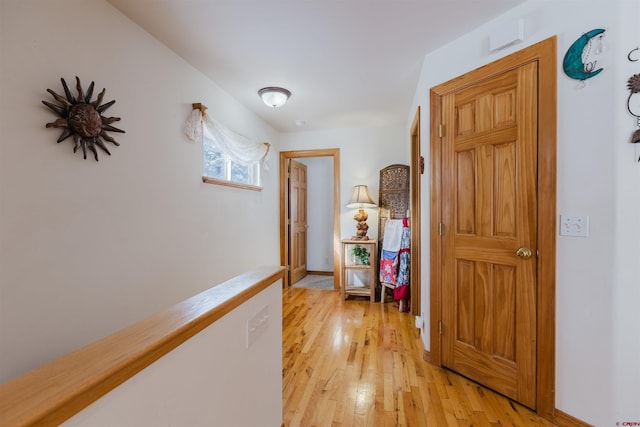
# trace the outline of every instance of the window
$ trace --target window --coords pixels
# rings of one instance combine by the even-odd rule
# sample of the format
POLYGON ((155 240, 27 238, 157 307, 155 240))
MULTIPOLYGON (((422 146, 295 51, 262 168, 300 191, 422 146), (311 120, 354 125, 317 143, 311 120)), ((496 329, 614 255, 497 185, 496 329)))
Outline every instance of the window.
POLYGON ((203 181, 206 182, 259 190, 261 189, 260 172, 260 161, 248 165, 233 160, 227 155, 223 151, 215 142, 209 130, 204 126, 203 133, 203 181))
POLYGON ((200 103, 192 103, 193 110, 189 116, 185 125, 184 131, 187 137, 193 142, 202 143, 203 151, 203 159, 202 180, 206 183, 211 183, 261 191, 261 165, 268 171, 267 158, 270 148, 270 143, 255 141, 235 132, 214 120, 204 111, 208 108, 200 103))

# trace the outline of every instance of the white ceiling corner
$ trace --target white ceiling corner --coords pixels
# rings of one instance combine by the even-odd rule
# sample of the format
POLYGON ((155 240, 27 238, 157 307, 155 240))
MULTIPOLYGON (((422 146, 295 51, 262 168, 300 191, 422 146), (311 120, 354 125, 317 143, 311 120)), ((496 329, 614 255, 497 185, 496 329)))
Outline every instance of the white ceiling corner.
POLYGON ((189 0, 106 0, 111 4, 215 82, 234 97, 279 131, 321 130, 344 127, 375 126, 407 122, 425 55, 523 2, 523 0, 189 0), (264 105, 256 93, 263 86, 282 86, 293 92, 289 102, 279 109, 272 109, 264 105), (304 120, 307 124, 302 127, 296 125, 295 120, 304 120))

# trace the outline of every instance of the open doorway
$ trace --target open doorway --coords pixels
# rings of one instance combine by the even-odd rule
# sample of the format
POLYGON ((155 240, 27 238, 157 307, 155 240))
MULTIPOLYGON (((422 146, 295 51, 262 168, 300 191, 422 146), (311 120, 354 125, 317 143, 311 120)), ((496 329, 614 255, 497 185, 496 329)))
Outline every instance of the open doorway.
POLYGON ((288 174, 290 160, 295 159, 321 157, 331 157, 333 161, 333 249, 333 259, 330 261, 333 267, 334 285, 335 290, 340 290, 340 228, 339 213, 340 191, 340 169, 339 148, 329 149, 286 151, 280 152, 280 160, 279 164, 280 172, 280 243, 281 265, 286 266, 288 270, 283 283, 284 288, 290 286, 291 246, 291 232, 292 226, 291 221, 290 206, 292 198, 290 194, 288 174))

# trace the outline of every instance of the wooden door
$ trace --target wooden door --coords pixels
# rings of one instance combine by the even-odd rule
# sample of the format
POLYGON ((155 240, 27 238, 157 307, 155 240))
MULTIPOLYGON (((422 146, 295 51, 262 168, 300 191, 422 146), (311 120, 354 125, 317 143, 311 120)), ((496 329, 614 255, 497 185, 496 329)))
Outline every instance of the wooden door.
POLYGON ((411 166, 410 173, 410 210, 411 222, 410 283, 410 309, 412 315, 423 317, 421 301, 422 299, 421 264, 421 220, 422 216, 421 209, 421 176, 424 171, 424 160, 420 153, 421 139, 420 130, 421 126, 420 121, 420 108, 418 105, 411 128, 410 133, 411 166))
POLYGON ((291 159, 289 163, 289 208, 290 230, 289 234, 290 242, 289 285, 291 285, 307 275, 306 265, 307 243, 307 167, 302 163, 291 159))
POLYGON ((537 126, 537 63, 531 62, 445 95, 442 99, 443 136, 442 141, 442 217, 444 229, 443 237, 442 306, 442 364, 531 408, 536 408, 536 304, 537 126))

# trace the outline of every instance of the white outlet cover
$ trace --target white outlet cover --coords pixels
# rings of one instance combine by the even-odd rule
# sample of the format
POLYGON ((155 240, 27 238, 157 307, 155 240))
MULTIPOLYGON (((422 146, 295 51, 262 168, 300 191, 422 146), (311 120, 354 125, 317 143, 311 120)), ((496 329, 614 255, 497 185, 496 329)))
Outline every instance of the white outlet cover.
POLYGON ((255 342, 258 337, 264 333, 268 326, 269 315, 268 310, 268 305, 265 305, 262 309, 255 314, 249 319, 247 321, 247 336, 246 347, 248 348, 255 342))
POLYGON ((560 235, 564 236, 583 237, 589 237, 589 217, 585 215, 560 215, 560 235))

